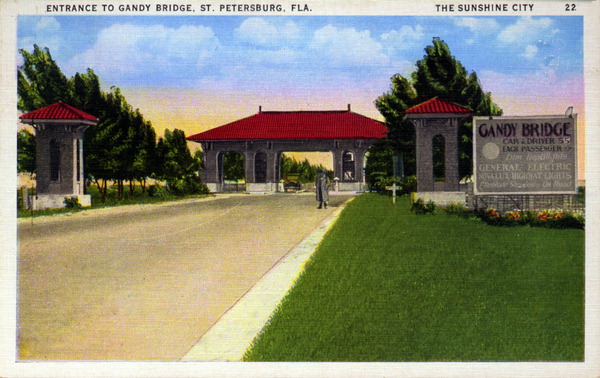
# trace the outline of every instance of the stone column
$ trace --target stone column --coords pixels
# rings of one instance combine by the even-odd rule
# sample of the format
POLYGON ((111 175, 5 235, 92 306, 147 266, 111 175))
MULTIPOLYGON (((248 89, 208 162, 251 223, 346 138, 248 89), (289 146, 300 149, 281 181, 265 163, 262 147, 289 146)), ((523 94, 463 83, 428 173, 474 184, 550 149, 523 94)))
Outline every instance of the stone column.
POLYGON ((211 183, 213 184, 220 183, 219 172, 219 163, 218 159, 219 151, 214 150, 210 149, 204 151, 204 167, 201 172, 201 177, 202 181, 206 184, 211 183))
POLYGON ((412 120, 415 125, 417 147, 416 145, 417 184, 417 191, 421 192, 434 191, 433 163, 433 140, 425 128, 426 124, 426 120, 412 120))
POLYGON ((460 179, 459 174, 458 141, 458 125, 459 123, 457 118, 452 118, 450 126, 444 136, 445 142, 445 180, 444 191, 459 191, 459 183, 460 179))
POLYGON ((279 155, 277 151, 269 150, 265 151, 267 156, 267 169, 266 167, 267 175, 267 182, 273 183, 277 184, 278 180, 278 170, 277 172, 279 155))
POLYGON ((255 177, 255 158, 256 152, 252 151, 245 151, 244 153, 245 171, 245 182, 248 183, 254 183, 256 182, 255 177))
POLYGON ((364 160, 367 150, 360 149, 355 151, 355 180, 359 183, 361 183, 365 181, 364 172, 365 165, 364 164, 364 160))
POLYGON ((344 150, 342 149, 335 149, 331 151, 333 156, 333 165, 334 177, 338 177, 341 181, 343 180, 342 173, 343 156, 344 150))

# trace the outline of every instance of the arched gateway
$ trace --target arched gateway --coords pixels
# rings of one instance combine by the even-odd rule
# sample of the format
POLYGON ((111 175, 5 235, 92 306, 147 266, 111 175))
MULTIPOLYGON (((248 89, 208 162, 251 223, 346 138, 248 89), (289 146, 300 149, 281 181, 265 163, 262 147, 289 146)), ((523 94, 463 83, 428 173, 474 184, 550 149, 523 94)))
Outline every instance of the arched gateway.
POLYGON ((387 129, 383 123, 353 112, 348 105, 348 110, 338 111, 264 111, 260 108, 257 114, 195 135, 189 136, 188 140, 201 143, 204 154, 204 165, 201 175, 203 181, 213 193, 223 191, 223 157, 226 153, 233 152, 241 153, 244 157, 246 186, 246 191, 269 192, 278 191, 278 183, 280 179, 279 165, 280 157, 283 152, 332 152, 334 175, 340 179, 339 190, 362 190, 364 186, 364 157, 369 147, 378 139, 385 137, 387 129))

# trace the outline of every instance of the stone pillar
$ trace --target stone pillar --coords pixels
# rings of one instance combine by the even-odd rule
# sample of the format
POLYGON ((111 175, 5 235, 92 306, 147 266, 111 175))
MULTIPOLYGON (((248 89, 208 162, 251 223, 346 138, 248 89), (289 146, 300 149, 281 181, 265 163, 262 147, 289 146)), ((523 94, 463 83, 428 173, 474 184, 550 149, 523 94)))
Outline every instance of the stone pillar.
POLYGON ((360 150, 356 150, 355 153, 355 179, 358 183, 362 183, 365 182, 364 172, 365 164, 365 155, 367 151, 362 149, 360 150))
POLYGON ((460 179, 459 172, 458 134, 459 121, 456 117, 451 119, 451 124, 445 131, 444 137, 445 141, 445 176, 444 191, 458 191, 460 179))
POLYGON ((416 150, 417 180, 417 192, 434 191, 433 162, 433 137, 425 127, 426 125, 426 121, 422 119, 412 120, 415 126, 416 138, 416 150))
POLYGON ((248 183, 254 183, 256 182, 255 177, 255 158, 256 152, 252 151, 245 151, 244 153, 245 171, 245 182, 248 183))
POLYGON ((267 156, 267 182, 277 184, 279 179, 278 164, 278 160, 280 155, 277 151, 269 150, 265 151, 267 156))
POLYGON ((219 151, 211 149, 207 150, 205 148, 204 153, 204 167, 201 172, 201 178, 204 184, 213 184, 220 183, 219 170, 219 163, 218 159, 219 151))
POLYGON ((343 176, 342 178, 343 173, 342 169, 343 161, 343 156, 344 150, 342 149, 335 149, 331 151, 333 156, 333 165, 334 177, 337 177, 341 180, 339 181, 343 180, 343 176))

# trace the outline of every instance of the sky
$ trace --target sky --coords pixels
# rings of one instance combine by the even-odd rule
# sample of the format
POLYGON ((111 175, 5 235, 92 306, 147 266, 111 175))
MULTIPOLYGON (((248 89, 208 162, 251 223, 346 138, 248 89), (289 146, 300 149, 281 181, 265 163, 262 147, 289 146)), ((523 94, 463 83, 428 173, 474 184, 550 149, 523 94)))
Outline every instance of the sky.
POLYGON ((180 128, 190 135, 257 113, 260 105, 263 110, 343 110, 350 103, 354 112, 382 120, 374 105, 375 98, 390 90, 390 78, 398 73, 408 78, 434 37, 445 40, 453 54, 469 72, 476 72, 484 89, 504 111, 504 115, 563 114, 569 106, 575 106, 582 138, 584 125, 583 16, 550 16, 528 17, 505 16, 449 17, 393 16, 260 16, 18 16, 18 49, 32 50, 34 44, 47 48, 68 78, 91 67, 99 77, 105 92, 113 86, 119 87, 129 103, 151 121, 160 136, 165 129, 180 128))

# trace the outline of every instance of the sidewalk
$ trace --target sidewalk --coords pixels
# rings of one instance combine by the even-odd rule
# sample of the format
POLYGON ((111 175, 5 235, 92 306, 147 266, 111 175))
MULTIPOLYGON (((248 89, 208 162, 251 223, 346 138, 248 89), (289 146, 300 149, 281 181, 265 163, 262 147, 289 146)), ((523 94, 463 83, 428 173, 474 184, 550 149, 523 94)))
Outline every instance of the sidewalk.
MULTIPOLYGON (((181 361, 240 361, 246 351, 268 321, 278 305, 303 271, 306 263, 315 251, 320 242, 331 227, 345 206, 344 204, 318 226, 316 230, 302 241, 286 255, 270 270, 203 335, 196 345, 183 357, 181 361)), ((353 197, 346 204, 352 201, 353 197)))

